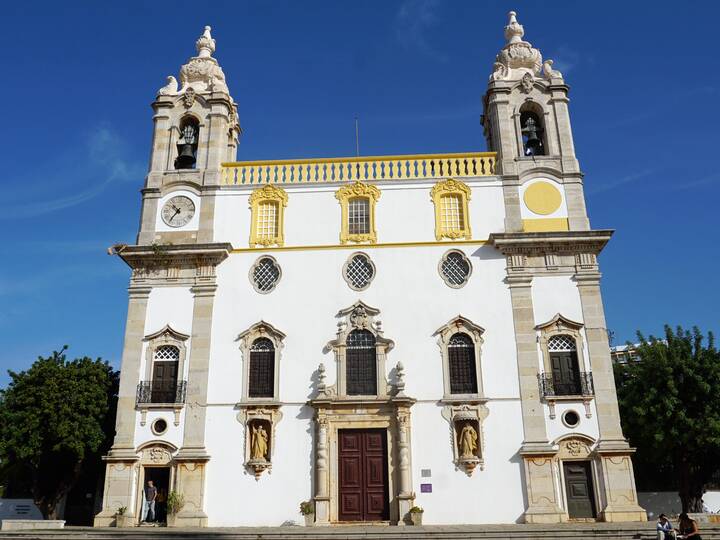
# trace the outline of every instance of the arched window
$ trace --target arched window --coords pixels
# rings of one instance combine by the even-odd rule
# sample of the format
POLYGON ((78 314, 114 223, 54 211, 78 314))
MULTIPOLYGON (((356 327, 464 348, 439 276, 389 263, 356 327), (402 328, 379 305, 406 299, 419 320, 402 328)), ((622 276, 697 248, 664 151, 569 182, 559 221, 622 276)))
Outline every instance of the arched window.
POLYGON ((288 197, 283 189, 270 185, 268 185, 260 189, 254 190, 249 199, 251 210, 251 226, 250 247, 275 245, 282 246, 284 242, 284 209, 287 205, 288 197))
POLYGON ((258 398, 263 397, 274 398, 275 376, 275 348, 271 340, 267 338, 258 338, 253 343, 250 349, 250 359, 248 383, 248 396, 252 398, 258 398))
POLYGON ((556 395, 582 395, 582 391, 576 341, 571 335, 563 334, 558 334, 550 337, 547 342, 548 351, 552 372, 553 388, 556 395))
POLYGON ((375 336, 368 330, 354 330, 347 336, 346 347, 346 386, 348 395, 377 395, 377 376, 376 343, 375 336))
POLYGON ((530 109, 521 110, 520 115, 520 122, 523 147, 523 154, 526 156, 531 156, 546 155, 545 138, 545 127, 540 114, 530 109))
POLYGON ((475 355, 475 346, 472 339, 466 334, 462 333, 456 333, 450 339, 448 343, 448 364, 451 394, 476 394, 478 390, 475 355))
POLYGON ((176 145, 178 154, 174 164, 176 169, 191 169, 195 168, 196 164, 199 134, 199 124, 196 118, 188 117, 181 121, 180 128, 180 136, 176 145))
POLYGON ((153 356, 153 365, 151 389, 151 403, 175 403, 178 375, 178 369, 180 354, 178 347, 171 345, 161 345, 155 349, 153 356))
POLYGON ((435 230, 436 240, 449 239, 453 240, 462 238, 471 239, 471 233, 468 214, 468 204, 471 194, 470 188, 462 182, 451 178, 436 184, 431 191, 431 195, 435 208, 435 230))

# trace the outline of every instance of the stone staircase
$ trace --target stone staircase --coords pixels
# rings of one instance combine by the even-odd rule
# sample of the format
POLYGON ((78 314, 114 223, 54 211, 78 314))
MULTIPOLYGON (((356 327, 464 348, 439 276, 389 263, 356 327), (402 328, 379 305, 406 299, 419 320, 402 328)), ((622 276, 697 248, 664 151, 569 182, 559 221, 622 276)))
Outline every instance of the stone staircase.
MULTIPOLYGON (((410 539, 455 540, 531 540, 544 539, 585 540, 592 539, 655 540, 655 522, 643 523, 568 523, 557 525, 435 525, 418 527, 372 526, 341 526, 308 528, 299 526, 279 527, 258 527, 183 529, 156 527, 133 528, 129 529, 70 527, 61 530, 9 531, 0 533, 0 540, 311 540, 406 540, 410 539)), ((703 523, 700 528, 703 540, 720 540, 720 524, 703 523)))

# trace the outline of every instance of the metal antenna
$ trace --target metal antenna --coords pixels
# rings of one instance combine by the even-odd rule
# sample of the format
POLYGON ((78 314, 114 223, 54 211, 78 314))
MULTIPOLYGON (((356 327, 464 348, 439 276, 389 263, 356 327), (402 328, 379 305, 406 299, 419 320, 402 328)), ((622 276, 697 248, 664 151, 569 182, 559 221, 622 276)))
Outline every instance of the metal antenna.
POLYGON ((355 125, 356 145, 356 156, 359 157, 359 123, 357 115, 355 118, 355 125))

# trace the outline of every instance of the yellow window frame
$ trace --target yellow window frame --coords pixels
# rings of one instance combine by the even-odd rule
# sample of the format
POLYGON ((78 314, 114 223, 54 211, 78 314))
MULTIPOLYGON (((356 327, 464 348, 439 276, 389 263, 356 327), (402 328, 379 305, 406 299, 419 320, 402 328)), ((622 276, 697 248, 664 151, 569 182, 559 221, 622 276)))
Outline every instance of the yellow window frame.
POLYGON ((253 191, 249 199, 249 204, 251 211, 251 216, 250 247, 266 247, 274 245, 279 246, 284 246, 284 210, 287 205, 288 199, 287 193, 281 188, 276 187, 272 185, 267 185, 262 188, 253 191), (272 203, 276 204, 277 220, 277 225, 276 234, 271 237, 261 237, 258 227, 258 221, 260 209, 263 203, 272 203))
POLYGON ((471 197, 471 189, 464 183, 454 179, 448 179, 435 184, 431 191, 431 198, 434 204, 435 214, 435 236, 437 241, 444 239, 449 239, 453 240, 462 239, 466 239, 470 240, 472 237, 469 215, 469 201, 471 197), (460 209, 462 213, 462 223, 460 227, 450 229, 446 227, 443 221, 442 202, 442 198, 448 196, 455 196, 459 197, 460 205, 460 209))
POLYGON ((357 243, 377 243, 377 234, 375 222, 375 206, 377 201, 380 197, 380 190, 373 185, 363 183, 358 181, 350 185, 345 186, 339 189, 335 195, 341 206, 341 222, 340 243, 344 244, 352 242, 357 243), (349 226, 349 208, 350 200, 357 198, 365 198, 368 200, 369 214, 369 232, 360 234, 356 233, 350 233, 349 226))

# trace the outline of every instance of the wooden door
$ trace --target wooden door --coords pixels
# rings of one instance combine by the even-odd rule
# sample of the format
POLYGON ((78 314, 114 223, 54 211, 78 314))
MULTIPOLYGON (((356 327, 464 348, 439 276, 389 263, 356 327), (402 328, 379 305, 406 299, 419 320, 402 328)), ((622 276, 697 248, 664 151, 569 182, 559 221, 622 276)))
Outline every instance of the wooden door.
POLYGON ((566 351, 562 352, 551 352, 551 358, 554 390, 556 395, 577 395, 581 394, 579 370, 577 355, 576 351, 566 351))
POLYGON ((594 499, 594 494, 590 463, 589 461, 563 462, 563 464, 568 514, 570 519, 577 518, 592 518, 596 517, 594 499))
POLYGON ((386 431, 378 429, 370 430, 340 430, 338 439, 339 491, 339 521, 381 521, 389 519, 388 484, 387 475, 387 444, 386 431))
POLYGON ((153 403, 174 403, 176 399, 177 374, 178 368, 178 362, 174 361, 155 361, 153 365, 153 371, 151 399, 153 403))

